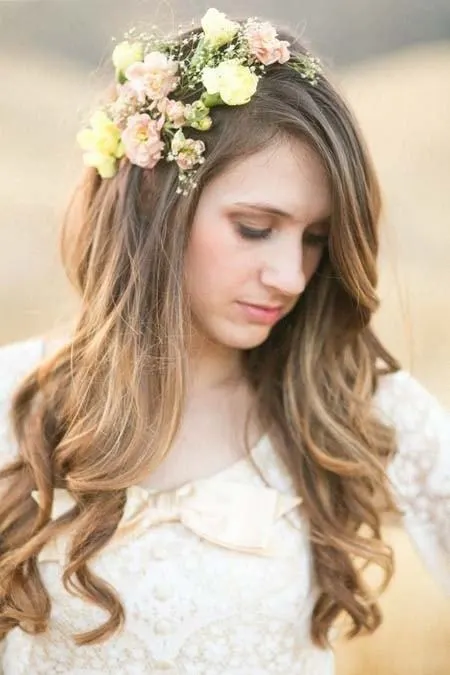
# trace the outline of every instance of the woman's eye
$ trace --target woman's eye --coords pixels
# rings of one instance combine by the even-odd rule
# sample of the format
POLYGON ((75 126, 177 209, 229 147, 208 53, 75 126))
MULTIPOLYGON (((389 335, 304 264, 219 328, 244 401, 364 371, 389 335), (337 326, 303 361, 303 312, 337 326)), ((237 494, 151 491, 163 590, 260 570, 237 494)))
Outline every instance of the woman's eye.
POLYGON ((304 241, 306 245, 313 246, 318 246, 323 247, 327 245, 329 238, 327 234, 321 235, 323 234, 305 233, 304 237, 304 241))
POLYGON ((237 229, 240 236, 245 239, 265 239, 269 237, 272 230, 272 228, 259 228, 247 226, 241 223, 237 223, 237 229))

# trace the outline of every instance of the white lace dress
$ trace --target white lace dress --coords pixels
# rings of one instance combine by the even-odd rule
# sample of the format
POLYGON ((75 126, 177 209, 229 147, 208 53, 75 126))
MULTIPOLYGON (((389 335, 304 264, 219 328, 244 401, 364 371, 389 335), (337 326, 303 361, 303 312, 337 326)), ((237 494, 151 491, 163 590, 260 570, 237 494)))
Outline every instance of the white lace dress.
MULTIPOLYGON (((115 537, 91 565, 94 571, 117 589, 126 610, 126 624, 121 633, 101 645, 76 647, 71 634, 95 628, 107 617, 103 611, 67 593, 60 582, 66 544, 62 538, 46 546, 40 554, 40 569, 52 600, 51 624, 46 634, 31 637, 18 628, 12 630, 2 644, 1 662, 3 675, 104 674, 118 671, 125 675, 333 675, 333 653, 312 646, 309 635, 311 611, 317 595, 308 540, 308 524, 287 474, 266 437, 251 452, 271 486, 267 487, 249 460, 243 459, 212 477, 190 483, 177 490, 159 493, 136 487, 129 489, 126 509, 115 537)), ((450 418, 440 405, 406 372, 385 376, 373 402, 383 416, 397 427, 399 453, 388 470, 397 499, 405 513, 404 524, 432 573, 450 591, 450 418)), ((43 340, 34 339, 0 348, 0 437, 2 462, 6 462, 16 451, 7 428, 6 412, 13 387, 43 355, 43 340)), ((67 492, 58 491, 54 505, 55 517, 70 507, 71 499, 67 492)))

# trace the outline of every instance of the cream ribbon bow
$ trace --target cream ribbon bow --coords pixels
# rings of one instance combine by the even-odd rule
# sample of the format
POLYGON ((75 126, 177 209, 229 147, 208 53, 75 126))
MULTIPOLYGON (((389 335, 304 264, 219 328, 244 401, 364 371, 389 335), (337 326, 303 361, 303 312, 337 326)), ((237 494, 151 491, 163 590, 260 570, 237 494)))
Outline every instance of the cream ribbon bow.
MULTIPOLYGON (((117 530, 109 545, 137 536, 141 536, 151 527, 170 522, 179 522, 203 539, 228 549, 266 556, 274 555, 270 542, 275 521, 303 501, 300 497, 283 494, 272 488, 251 485, 233 481, 216 482, 210 479, 199 479, 174 490, 162 492, 150 491, 138 486, 128 487, 126 506, 117 530)), ((56 518, 73 506, 74 500, 66 490, 56 490, 51 518, 56 518)), ((40 560, 63 559, 66 545, 51 542, 41 551, 40 560)), ((39 504, 39 494, 33 491, 32 496, 39 504)))

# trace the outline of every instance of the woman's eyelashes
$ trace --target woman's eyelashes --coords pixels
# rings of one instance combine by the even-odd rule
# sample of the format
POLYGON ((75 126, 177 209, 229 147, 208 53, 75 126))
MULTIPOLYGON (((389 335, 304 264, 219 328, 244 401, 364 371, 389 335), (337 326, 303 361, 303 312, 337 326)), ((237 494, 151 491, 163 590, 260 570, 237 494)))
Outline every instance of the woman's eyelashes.
POLYGON ((237 230, 239 234, 242 238, 247 240, 262 239, 267 239, 270 235, 273 229, 274 228, 269 227, 263 228, 248 226, 238 222, 236 224, 237 230))
MULTIPOLYGON (((258 227, 245 225, 239 222, 236 225, 238 233, 244 240, 263 240, 270 237, 275 228, 271 227, 262 228, 258 227)), ((305 231, 303 234, 303 241, 304 245, 313 246, 318 246, 322 247, 327 245, 328 241, 328 234, 321 234, 305 231)))

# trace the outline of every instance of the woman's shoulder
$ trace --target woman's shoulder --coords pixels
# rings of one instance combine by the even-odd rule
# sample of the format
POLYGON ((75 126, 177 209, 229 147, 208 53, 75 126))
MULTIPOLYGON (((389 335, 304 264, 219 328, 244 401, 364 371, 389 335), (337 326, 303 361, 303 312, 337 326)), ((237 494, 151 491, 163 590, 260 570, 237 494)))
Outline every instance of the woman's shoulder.
POLYGON ((420 428, 423 432, 427 429, 425 423, 433 425, 440 425, 443 421, 448 425, 449 413, 437 397, 432 393, 413 374, 406 370, 399 370, 397 372, 381 375, 374 396, 375 407, 387 423, 391 423, 398 427, 411 430, 420 428))
POLYGON ((10 425, 10 413, 13 395, 22 380, 42 361, 68 341, 68 334, 60 335, 50 332, 44 334, 33 336, 27 339, 10 342, 0 346, 0 467, 13 459, 17 451, 16 445, 10 425))
POLYGON ((9 400, 11 394, 20 381, 45 355, 45 338, 42 336, 34 336, 28 339, 11 342, 0 346, 0 405, 9 400))
MULTIPOLYGON (((422 495, 424 503, 433 501, 431 496, 439 494, 440 503, 450 518, 450 411, 420 381, 406 370, 381 377, 375 397, 376 408, 382 420, 395 429, 397 451, 390 465, 389 474, 395 490, 401 502, 416 505, 417 495, 422 495)), ((450 545, 450 531, 448 535, 450 545)))
POLYGON ((23 377, 36 366, 40 361, 49 356, 68 341, 71 335, 66 331, 62 333, 49 331, 50 332, 30 337, 26 339, 10 342, 0 346, 0 401, 8 398, 11 392, 23 377))
POLYGON ((417 453, 425 456, 427 452, 431 455, 431 451, 443 453, 447 462, 450 455, 450 412, 436 395, 429 390, 423 383, 407 370, 401 370, 394 373, 383 375, 379 378, 378 386, 374 396, 375 411, 382 421, 395 429, 397 441, 397 447, 400 457, 416 457, 417 453))
POLYGON ((27 339, 11 342, 0 346, 0 457, 2 466, 14 458, 16 452, 15 442, 11 433, 9 416, 10 412, 12 395, 22 379, 37 365, 44 355, 45 349, 45 339, 41 336, 35 336, 27 339))

